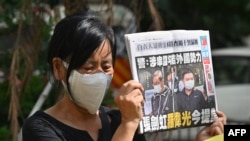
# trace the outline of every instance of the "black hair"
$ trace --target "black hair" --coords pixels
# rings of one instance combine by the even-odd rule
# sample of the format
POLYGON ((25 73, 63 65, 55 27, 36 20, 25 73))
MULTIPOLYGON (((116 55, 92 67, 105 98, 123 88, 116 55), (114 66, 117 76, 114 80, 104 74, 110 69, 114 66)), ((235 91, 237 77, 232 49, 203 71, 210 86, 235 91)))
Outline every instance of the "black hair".
POLYGON ((194 76, 195 78, 194 72, 189 68, 183 68, 182 70, 181 79, 183 79, 185 74, 190 73, 192 73, 194 76))
POLYGON ((172 66, 171 65, 170 70, 172 73, 172 68, 175 73, 175 68, 176 67, 172 66))
POLYGON ((54 57, 58 57, 65 61, 69 63, 67 75, 67 81, 71 71, 78 68, 83 65, 92 54, 103 42, 108 41, 110 44, 112 54, 113 62, 113 66, 115 61, 116 51, 115 42, 114 38, 114 34, 112 28, 107 25, 103 22, 101 20, 99 16, 96 12, 90 11, 85 12, 81 12, 70 15, 61 20, 56 26, 50 41, 48 49, 48 56, 47 60, 53 72, 53 66, 52 61, 54 57))

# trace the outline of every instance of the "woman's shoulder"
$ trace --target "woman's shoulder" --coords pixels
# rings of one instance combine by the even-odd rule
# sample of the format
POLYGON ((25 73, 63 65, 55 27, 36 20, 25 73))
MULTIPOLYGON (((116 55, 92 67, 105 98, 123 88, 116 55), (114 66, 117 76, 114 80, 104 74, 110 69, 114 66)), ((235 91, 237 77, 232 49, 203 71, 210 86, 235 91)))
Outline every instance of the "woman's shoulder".
POLYGON ((60 132, 59 128, 58 128, 52 124, 54 119, 48 115, 44 112, 40 111, 38 111, 36 112, 25 120, 25 121, 22 128, 22 133, 23 139, 27 140, 31 140, 35 139, 39 140, 44 134, 48 135, 45 137, 48 137, 48 141, 49 141, 49 137, 51 139, 55 139, 55 134, 60 132))
MULTIPOLYGON (((43 111, 38 111, 36 112, 25 120, 23 125, 24 127, 29 126, 38 126, 42 124, 44 125, 47 124, 52 124, 50 123, 56 124, 60 124, 61 122, 56 119, 43 111)), ((119 110, 115 108, 111 108, 103 106, 102 105, 100 109, 100 113, 102 113, 107 115, 111 118, 112 122, 113 120, 117 121, 118 119, 118 122, 121 118, 121 115, 119 110)))
POLYGON ((55 122, 59 122, 58 121, 49 115, 42 111, 38 111, 36 112, 32 115, 26 119, 23 125, 23 130, 33 129, 37 129, 41 127, 50 127, 51 129, 52 125, 51 123, 55 122))
POLYGON ((25 120, 24 125, 24 126, 27 125, 34 125, 35 123, 39 123, 45 121, 47 118, 48 120, 48 118, 45 112, 41 111, 38 111, 36 112, 25 120))

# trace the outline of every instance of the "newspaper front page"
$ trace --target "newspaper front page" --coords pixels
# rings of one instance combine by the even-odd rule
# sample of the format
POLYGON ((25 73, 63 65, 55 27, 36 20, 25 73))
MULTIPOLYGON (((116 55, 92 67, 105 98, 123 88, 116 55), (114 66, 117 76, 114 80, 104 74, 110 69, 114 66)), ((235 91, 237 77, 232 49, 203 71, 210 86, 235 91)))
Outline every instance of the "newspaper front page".
POLYGON ((140 123, 139 132, 140 134, 167 130, 173 130, 177 128, 185 128, 206 125, 212 123, 215 118, 217 117, 215 112, 217 108, 216 96, 210 44, 209 31, 203 30, 172 30, 170 31, 156 31, 126 34, 125 37, 126 45, 133 78, 141 83, 144 88, 144 95, 143 118, 140 123))

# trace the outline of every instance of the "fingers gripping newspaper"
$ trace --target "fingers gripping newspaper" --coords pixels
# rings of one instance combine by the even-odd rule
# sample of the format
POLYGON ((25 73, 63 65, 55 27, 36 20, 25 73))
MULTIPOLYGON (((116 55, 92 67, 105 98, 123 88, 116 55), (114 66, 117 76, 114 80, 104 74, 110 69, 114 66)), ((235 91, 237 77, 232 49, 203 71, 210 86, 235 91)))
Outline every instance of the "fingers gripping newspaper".
POLYGON ((217 108, 216 96, 210 45, 209 31, 201 30, 172 30, 168 31, 155 31, 127 34, 125 36, 126 48, 127 50, 133 78, 141 83, 145 89, 143 94, 145 101, 143 108, 143 118, 140 123, 139 133, 143 134, 144 133, 155 132, 165 130, 173 130, 179 128, 184 128, 207 125, 212 123, 215 118, 217 117, 215 112, 217 108))

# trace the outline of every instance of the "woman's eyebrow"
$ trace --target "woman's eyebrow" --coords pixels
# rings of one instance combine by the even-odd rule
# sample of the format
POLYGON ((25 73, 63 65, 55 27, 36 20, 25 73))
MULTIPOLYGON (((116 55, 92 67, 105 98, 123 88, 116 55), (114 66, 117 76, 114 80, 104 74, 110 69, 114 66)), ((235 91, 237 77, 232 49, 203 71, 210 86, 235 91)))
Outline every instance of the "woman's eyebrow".
MULTIPOLYGON (((108 63, 112 62, 112 58, 105 57, 101 59, 103 60, 100 62, 104 63, 108 63)), ((85 64, 95 64, 97 61, 93 59, 88 59, 85 64)))

